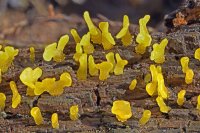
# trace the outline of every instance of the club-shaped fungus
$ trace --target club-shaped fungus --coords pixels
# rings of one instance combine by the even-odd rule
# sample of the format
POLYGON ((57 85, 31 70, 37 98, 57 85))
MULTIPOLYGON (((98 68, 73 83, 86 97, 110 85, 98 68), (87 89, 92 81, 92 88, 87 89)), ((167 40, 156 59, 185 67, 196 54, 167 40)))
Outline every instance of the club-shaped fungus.
POLYGON ((44 54, 43 52, 43 57, 45 61, 51 61, 53 57, 54 62, 55 61, 58 62, 62 62, 65 58, 65 53, 64 55, 63 51, 69 40, 69 36, 67 35, 62 36, 59 40, 57 45, 57 43, 53 43, 45 47, 44 54))
POLYGON ((128 64, 128 61, 127 60, 123 60, 117 52, 115 55, 116 59, 116 63, 117 62, 114 69, 114 73, 115 75, 119 75, 123 74, 124 70, 124 66, 128 64))
POLYGON ((182 68, 183 73, 187 73, 185 72, 190 68, 188 66, 189 62, 189 58, 187 57, 182 57, 180 60, 182 68))
POLYGON ((57 113, 53 113, 51 117, 51 122, 52 126, 54 129, 58 129, 59 127, 58 114, 57 113))
POLYGON ((161 112, 163 113, 167 113, 172 109, 170 107, 166 105, 162 97, 158 96, 156 99, 156 101, 159 107, 161 112))
POLYGON ((87 25, 91 36, 91 40, 92 42, 97 44, 101 44, 102 41, 101 36, 101 32, 93 23, 91 19, 88 11, 85 11, 83 16, 85 21, 87 25))
POLYGON ((3 111, 5 107, 5 105, 6 97, 4 93, 0 93, 0 111, 3 111))
POLYGON ((139 124, 144 125, 148 122, 151 116, 151 111, 149 110, 144 110, 143 114, 139 121, 139 124))
POLYGON ((157 43, 153 45, 153 51, 151 53, 150 59, 155 61, 157 63, 164 63, 165 59, 165 53, 164 55, 165 51, 165 47, 167 46, 168 41, 166 38, 162 40, 160 44, 157 44, 157 43))
POLYGON ((197 98, 197 109, 200 110, 200 94, 197 98))
POLYGON ((71 31, 70 31, 76 43, 80 43, 81 39, 79 35, 75 29, 71 29, 71 31))
POLYGON ((100 72, 99 79, 103 81, 104 80, 105 80, 111 76, 109 74, 113 67, 112 63, 104 61, 102 63, 96 64, 96 68, 99 69, 100 72))
POLYGON ((79 59, 83 53, 83 49, 80 43, 77 43, 76 46, 76 52, 73 57, 73 58, 77 63, 79 60, 79 59))
POLYGON ((79 59, 79 69, 77 71, 77 77, 79 80, 83 80, 87 79, 87 65, 88 67, 87 58, 87 54, 84 53, 84 55, 83 53, 79 59))
POLYGON ((186 90, 182 90, 178 93, 177 104, 180 106, 182 106, 185 101, 185 98, 186 90))
POLYGON ((36 125, 40 125, 44 123, 44 122, 40 109, 37 107, 33 107, 30 112, 32 117, 33 117, 36 124, 36 125))
POLYGON ((112 48, 115 44, 115 41, 108 29, 109 29, 109 23, 107 22, 100 22, 99 25, 99 27, 102 32, 102 43, 104 50, 108 50, 112 48))
POLYGON ((83 48, 84 53, 88 54, 92 54, 94 51, 94 46, 91 44, 90 39, 90 33, 88 32, 87 34, 83 35, 83 36, 80 42, 80 45, 84 47, 83 48))
POLYGON ((146 26, 147 22, 150 20, 150 16, 149 15, 145 15, 143 19, 142 17, 139 21, 140 30, 139 33, 136 38, 136 41, 138 44, 135 48, 136 53, 140 54, 144 54, 146 50, 146 46, 147 47, 151 45, 152 38, 148 31, 147 27, 146 26))
POLYGON ((117 100, 113 102, 113 106, 112 107, 111 112, 117 116, 115 117, 119 120, 117 121, 123 122, 127 121, 127 119, 131 118, 132 114, 130 103, 127 101, 121 100, 117 100))
POLYGON ((74 105, 70 107, 70 119, 73 120, 73 121, 78 119, 79 117, 79 110, 78 105, 74 105))
POLYGON ((98 76, 99 71, 96 67, 96 63, 95 65, 94 59, 92 55, 89 55, 88 64, 89 70, 89 74, 92 76, 98 76))
POLYGON ((158 95, 162 97, 163 99, 167 99, 169 94, 167 93, 169 93, 167 88, 166 87, 164 83, 164 79, 162 74, 160 73, 159 72, 157 76, 158 86, 158 95))
POLYGON ((29 51, 30 49, 30 61, 33 63, 35 60, 35 48, 34 47, 30 47, 29 51))
POLYGON ((113 52, 108 52, 110 53, 106 54, 106 60, 111 63, 112 63, 113 67, 111 71, 109 72, 112 73, 114 72, 114 68, 116 64, 115 60, 115 56, 113 52))
POLYGON ((121 39, 123 45, 125 46, 129 46, 132 42, 132 37, 129 30, 129 24, 130 26, 129 21, 129 17, 126 15, 124 15, 123 20, 123 26, 121 30, 116 36, 117 39, 121 39))
POLYGON ((196 48, 194 55, 195 59, 196 59, 200 60, 200 48, 198 48, 197 50, 196 48))
POLYGON ((12 108, 16 108, 21 102, 21 96, 18 92, 16 84, 14 81, 10 81, 10 87, 12 91, 13 95, 12 98, 12 108))
POLYGON ((131 84, 129 86, 129 90, 134 90, 137 84, 137 80, 135 79, 134 78, 131 82, 131 84))
POLYGON ((185 74, 185 80, 186 84, 191 84, 193 81, 194 73, 192 69, 188 69, 185 74))

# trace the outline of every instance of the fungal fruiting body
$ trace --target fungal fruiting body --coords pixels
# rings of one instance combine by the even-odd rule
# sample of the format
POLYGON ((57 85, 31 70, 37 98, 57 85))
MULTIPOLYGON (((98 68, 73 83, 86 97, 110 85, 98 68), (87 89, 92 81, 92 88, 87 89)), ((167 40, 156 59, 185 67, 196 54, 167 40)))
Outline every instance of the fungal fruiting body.
POLYGON ((194 55, 195 59, 196 59, 200 60, 200 48, 198 48, 197 50, 196 48, 194 55))
POLYGON ((129 21, 129 17, 126 15, 124 15, 123 20, 123 26, 121 30, 120 31, 116 36, 117 39, 121 39, 123 45, 125 46, 129 46, 132 42, 132 37, 129 30, 129 25, 130 25, 129 21))
POLYGON ((88 32, 87 34, 83 35, 83 36, 80 42, 80 45, 84 47, 83 48, 84 53, 88 54, 92 54, 94 51, 94 47, 90 42, 90 33, 88 32))
POLYGON ((43 55, 43 59, 46 61, 51 61, 53 57, 54 62, 55 61, 58 62, 62 62, 65 58, 65 53, 64 55, 63 51, 69 40, 69 36, 67 35, 62 36, 59 40, 57 45, 57 43, 53 43, 49 45, 46 47, 45 48, 43 55))
POLYGON ((182 68, 183 73, 186 73, 186 69, 187 70, 190 68, 188 66, 189 62, 189 58, 187 57, 182 57, 180 60, 182 68))
POLYGON ((79 69, 77 71, 77 78, 80 80, 86 80, 87 78, 87 71, 88 63, 87 58, 87 54, 84 53, 84 55, 83 53, 79 59, 79 69))
POLYGON ((57 113, 53 113, 51 117, 51 122, 52 126, 54 129, 58 129, 59 128, 58 115, 57 113))
POLYGON ((40 125, 43 124, 44 121, 40 110, 38 107, 33 107, 30 112, 32 117, 33 117, 36 124, 36 125, 40 125))
POLYGON ((185 100, 185 98, 186 90, 182 90, 178 93, 177 104, 180 106, 182 106, 185 100))
POLYGON ((73 58, 77 63, 79 60, 79 59, 83 53, 83 49, 80 43, 77 43, 76 46, 76 52, 73 57, 73 58))
POLYGON ((116 64, 114 69, 114 73, 115 75, 119 75, 123 74, 124 68, 124 66, 128 64, 128 61, 127 60, 123 60, 118 53, 115 54, 116 60, 116 64))
POLYGON ((71 106, 70 109, 70 119, 73 120, 77 120, 79 117, 79 110, 78 105, 73 105, 75 106, 71 106))
POLYGON ((102 63, 98 64, 96 64, 96 68, 99 69, 100 72, 99 79, 103 81, 104 80, 105 80, 109 77, 111 76, 109 74, 113 67, 112 63, 104 61, 102 63))
POLYGON ((5 107, 5 105, 6 97, 4 93, 0 93, 0 111, 3 111, 5 107))
POLYGON ((12 91, 13 95, 12 98, 12 108, 16 108, 21 102, 21 96, 18 92, 16 84, 14 81, 10 81, 10 87, 12 91))
POLYGON ((115 117, 119 120, 117 121, 123 122, 127 121, 130 117, 131 119, 132 113, 130 103, 127 101, 121 100, 117 100, 113 102, 113 106, 112 107, 111 112, 117 116, 115 117))
POLYGON ((79 35, 75 29, 71 29, 71 31, 70 31, 76 43, 80 43, 81 39, 79 35))
POLYGON ((149 120, 151 116, 151 111, 149 110, 144 110, 142 117, 140 118, 139 122, 141 125, 145 125, 149 120))
POLYGON ((163 113, 167 113, 172 109, 166 105, 162 97, 158 96, 156 99, 156 101, 159 107, 161 112, 163 113))
POLYGON ((158 86, 158 95, 162 97, 163 99, 167 99, 168 97, 168 91, 164 83, 164 79, 162 74, 160 73, 159 72, 157 76, 158 86))
POLYGON ((196 107, 199 111, 200 109, 200 94, 197 98, 197 107, 196 107))
POLYGON ((0 68, 0 84, 2 81, 2 72, 0 68))
POLYGON ((108 62, 112 63, 113 67, 111 71, 109 72, 112 73, 114 72, 114 68, 116 64, 115 57, 114 53, 112 52, 108 52, 110 53, 106 54, 106 58, 107 62, 108 62))
POLYGON ((143 19, 142 17, 139 21, 140 31, 136 38, 136 41, 138 44, 135 48, 136 53, 140 54, 144 54, 146 50, 146 47, 150 46, 152 39, 151 35, 150 35, 146 26, 147 22, 150 20, 150 16, 149 15, 145 15, 143 19))
POLYGON ((34 62, 35 60, 35 48, 34 47, 30 47, 29 51, 30 49, 30 58, 31 62, 34 62))
POLYGON ((194 73, 192 69, 188 69, 185 74, 185 80, 186 84, 191 84, 193 81, 194 73))
POLYGON ((129 90, 134 90, 137 84, 137 80, 135 79, 134 78, 131 82, 131 84, 129 86, 129 90))
POLYGON ((96 65, 94 61, 94 59, 92 55, 89 55, 88 61, 89 73, 91 76, 98 76, 99 71, 96 67, 96 65))
POLYGON ((153 51, 151 53, 150 59, 155 61, 157 63, 163 63, 165 61, 165 57, 164 52, 165 52, 165 48, 167 45, 168 41, 166 38, 162 40, 160 44, 157 44, 157 43, 153 45, 153 51))

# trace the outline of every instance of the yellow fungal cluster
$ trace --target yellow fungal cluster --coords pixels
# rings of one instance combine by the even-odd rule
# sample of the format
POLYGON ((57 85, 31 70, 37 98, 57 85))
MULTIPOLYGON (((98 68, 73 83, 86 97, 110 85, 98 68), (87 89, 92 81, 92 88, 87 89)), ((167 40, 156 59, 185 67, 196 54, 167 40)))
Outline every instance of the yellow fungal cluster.
POLYGON ((39 125, 43 124, 44 122, 41 112, 39 107, 33 107, 30 112, 31 116, 33 117, 36 124, 39 125))
POLYGON ((139 122, 141 125, 145 125, 149 120, 151 116, 151 111, 149 110, 144 110, 142 117, 140 118, 139 122))
POLYGON ((10 87, 12 91, 13 95, 12 100, 12 108, 16 108, 21 102, 21 96, 18 92, 16 84, 14 81, 10 81, 10 87))
POLYGON ((130 103, 127 101, 121 100, 117 100, 113 102, 113 106, 112 107, 111 112, 117 116, 115 117, 119 120, 118 121, 124 122, 128 120, 127 119, 131 118, 132 114, 130 103))
POLYGON ((70 119, 73 120, 77 120, 79 117, 79 110, 78 105, 74 105, 70 107, 70 119))
POLYGON ((197 98, 197 107, 196 107, 199 111, 200 109, 200 94, 197 98))
POLYGON ((198 48, 197 50, 196 48, 194 55, 195 59, 196 59, 200 60, 200 48, 198 48))
POLYGON ((123 74, 124 68, 124 66, 128 64, 128 61, 127 60, 123 60, 117 52, 115 55, 116 59, 116 63, 117 62, 114 68, 114 73, 115 75, 119 75, 123 74))
POLYGON ((29 51, 30 49, 30 58, 31 62, 34 62, 35 60, 35 48, 34 47, 30 47, 29 51))
POLYGON ((185 98, 186 90, 182 90, 178 93, 177 103, 180 107, 181 106, 184 104, 185 98))
POLYGON ((135 79, 134 78, 131 82, 131 84, 129 86, 129 90, 134 90, 137 84, 137 80, 135 79))
POLYGON ((51 121, 52 125, 53 128, 58 129, 59 127, 58 114, 57 113, 53 113, 51 117, 51 121))
POLYGON ((163 113, 167 113, 172 109, 170 107, 166 105, 162 97, 158 96, 156 99, 156 101, 159 107, 160 107, 160 111, 163 113))
POLYGON ((5 107, 5 105, 6 97, 4 93, 0 93, 0 111, 3 111, 5 107))
POLYGON ((99 69, 100 73, 99 75, 99 79, 103 81, 104 80, 105 80, 110 77, 109 73, 110 73, 113 67, 112 63, 105 61, 101 62, 103 63, 96 64, 96 68, 99 69))

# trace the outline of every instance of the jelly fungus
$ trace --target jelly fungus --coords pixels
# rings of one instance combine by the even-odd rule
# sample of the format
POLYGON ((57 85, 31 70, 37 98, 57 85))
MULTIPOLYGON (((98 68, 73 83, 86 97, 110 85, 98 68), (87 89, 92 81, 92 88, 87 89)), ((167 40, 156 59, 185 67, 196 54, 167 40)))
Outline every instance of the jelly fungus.
POLYGON ((129 46, 132 42, 132 37, 129 30, 129 24, 130 26, 129 21, 129 19, 127 15, 124 15, 123 20, 123 28, 121 30, 116 36, 117 39, 121 39, 123 45, 125 46, 129 46))
POLYGON ((0 111, 3 111, 5 107, 5 105, 6 97, 4 93, 0 93, 0 111))
POLYGON ((79 59, 79 65, 80 63, 79 68, 77 71, 77 76, 79 80, 83 80, 87 79, 87 64, 88 66, 87 59, 87 54, 84 53, 84 55, 83 53, 79 59))
POLYGON ((35 51, 34 47, 30 47, 29 51, 30 49, 30 58, 31 62, 34 62, 35 60, 35 51))
POLYGON ((187 71, 186 69, 185 80, 186 84, 191 84, 193 81, 194 73, 192 69, 188 69, 187 71))
POLYGON ((76 43, 80 43, 81 39, 79 35, 75 29, 71 29, 71 31, 70 31, 76 43))
POLYGON ((157 76, 158 86, 158 95, 162 97, 163 99, 167 99, 169 94, 167 93, 169 93, 167 88, 166 87, 164 83, 164 79, 162 74, 160 73, 159 72, 157 76))
POLYGON ((79 59, 83 53, 83 51, 82 47, 80 43, 77 43, 76 46, 76 52, 73 57, 73 58, 77 63, 79 60, 79 59))
POLYGON ((16 108, 21 102, 21 96, 18 92, 16 84, 14 81, 10 81, 10 87, 12 91, 13 95, 12 98, 12 108, 16 108))
POLYGON ((166 38, 162 40, 160 44, 157 44, 157 43, 153 45, 153 51, 151 53, 150 59, 155 61, 157 63, 164 63, 165 59, 165 54, 164 56, 165 48, 167 46, 168 40, 166 38))
POLYGON ((123 74, 124 68, 124 66, 128 64, 128 61, 126 60, 122 60, 122 59, 118 53, 115 54, 115 55, 117 63, 116 64, 114 69, 114 73, 115 75, 119 75, 123 74))
POLYGON ((40 110, 38 107, 33 107, 30 112, 32 117, 33 117, 36 124, 36 125, 40 125, 43 124, 44 121, 40 110))
POLYGON ((110 53, 106 54, 106 58, 107 62, 108 62, 112 63, 113 67, 111 71, 109 72, 112 73, 114 72, 114 68, 116 64, 115 59, 114 53, 112 52, 108 52, 110 53))
POLYGON ((78 105, 73 105, 75 106, 71 106, 70 109, 70 119, 73 120, 77 120, 79 117, 79 110, 78 105))
POLYGON ((109 74, 113 67, 112 63, 108 62, 104 62, 106 61, 103 62, 99 64, 96 64, 96 68, 100 70, 100 72, 99 79, 103 81, 104 80, 105 80, 109 77, 111 76, 109 74))
POLYGON ((94 47, 90 42, 90 33, 88 32, 87 34, 83 35, 83 36, 80 42, 80 45, 84 47, 83 48, 84 53, 88 54, 92 54, 94 51, 94 47))
POLYGON ((132 80, 130 85, 129 86, 129 90, 134 90, 137 84, 137 80, 135 79, 133 80, 132 80))
POLYGON ((182 90, 178 93, 177 104, 180 106, 182 106, 185 100, 185 98, 186 90, 182 90))
POLYGON ((54 129, 58 129, 59 128, 58 115, 57 113, 53 113, 51 117, 51 122, 52 126, 54 129))
POLYGON ((182 57, 180 60, 182 68, 183 73, 187 73, 185 72, 190 68, 188 66, 189 62, 189 58, 187 57, 182 57))
POLYGON ((107 22, 100 22, 99 25, 99 27, 102 32, 102 43, 104 50, 108 50, 112 48, 115 44, 115 41, 108 29, 109 29, 109 23, 107 22))
POLYGON ((136 38, 136 42, 139 44, 135 47, 136 53, 140 54, 144 54, 146 50, 146 47, 150 46, 152 39, 152 38, 147 29, 146 25, 149 20, 150 20, 150 16, 149 15, 145 15, 143 19, 142 17, 139 21, 140 31, 136 38))
POLYGON ((99 71, 96 67, 96 65, 94 61, 94 59, 92 55, 89 55, 88 63, 89 67, 88 65, 89 69, 89 74, 92 76, 98 76, 99 71))
POLYGON ((160 107, 160 111, 163 113, 168 113, 171 109, 171 108, 167 106, 164 102, 163 98, 159 96, 156 98, 156 101, 159 107, 160 107))
POLYGON ((200 110, 200 94, 197 98, 197 109, 200 110))
POLYGON ((149 110, 144 110, 143 114, 140 120, 139 119, 139 123, 142 125, 145 125, 149 120, 151 116, 151 111, 149 110))
POLYGON ((67 35, 62 36, 59 40, 57 45, 57 43, 53 43, 47 46, 44 51, 43 56, 44 60, 47 61, 51 61, 53 57, 54 62, 55 61, 58 62, 62 62, 65 58, 65 54, 63 52, 64 49, 69 40, 69 36, 67 35))
POLYGON ((111 112, 117 116, 115 117, 119 120, 117 121, 123 122, 127 121, 127 119, 131 118, 132 114, 130 103, 127 101, 121 100, 117 100, 113 102, 113 106, 112 107, 111 112))
POLYGON ((200 62, 200 48, 199 48, 195 50, 195 54, 194 55, 195 59, 198 59, 200 62))
POLYGON ((151 80, 151 74, 147 73, 144 78, 145 83, 149 83, 151 80))

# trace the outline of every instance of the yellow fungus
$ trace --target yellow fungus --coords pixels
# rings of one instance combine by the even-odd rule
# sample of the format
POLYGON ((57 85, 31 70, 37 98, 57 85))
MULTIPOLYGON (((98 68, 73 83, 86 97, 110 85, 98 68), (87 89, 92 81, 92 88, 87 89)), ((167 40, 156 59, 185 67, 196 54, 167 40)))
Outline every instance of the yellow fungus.
POLYGON ((177 104, 180 106, 182 106, 185 100, 185 98, 186 90, 182 90, 178 93, 177 104))
POLYGON ((88 32, 87 34, 83 35, 83 36, 80 42, 80 45, 84 47, 83 48, 84 53, 88 54, 92 54, 94 51, 94 47, 90 42, 90 33, 88 32))
POLYGON ((51 123, 53 128, 58 129, 59 128, 58 115, 57 113, 53 113, 51 117, 51 123))
POLYGON ((30 47, 30 58, 31 62, 34 62, 35 60, 35 51, 34 47, 30 47))
POLYGON ((0 45, 0 51, 2 49, 2 45, 0 45))
POLYGON ((150 75, 149 73, 145 75, 144 79, 145 83, 149 83, 151 80, 151 73, 150 75))
POLYGON ((99 79, 102 80, 102 81, 107 79, 110 75, 109 74, 113 67, 112 63, 108 62, 104 62, 106 61, 103 62, 99 64, 96 64, 96 68, 100 70, 100 72, 99 79))
POLYGON ((62 84, 64 87, 68 87, 72 85, 72 80, 71 75, 67 72, 65 72, 61 74, 60 78, 60 82, 62 82, 62 84))
POLYGON ((12 100, 12 108, 16 108, 21 102, 21 96, 18 92, 16 85, 17 84, 13 81, 10 81, 10 87, 12 91, 13 95, 12 100))
POLYGON ((153 51, 151 53, 150 59, 155 61, 157 63, 163 63, 165 61, 165 57, 164 52, 165 52, 165 48, 167 45, 168 41, 166 38, 162 40, 160 44, 157 44, 157 43, 153 45, 153 51))
POLYGON ((135 79, 133 80, 132 80, 130 85, 129 86, 129 90, 134 90, 137 84, 137 80, 135 79))
POLYGON ((157 83, 155 82, 151 82, 146 85, 146 89, 147 93, 151 96, 155 96, 153 95, 157 94, 157 83))
POLYGON ((70 109, 70 119, 73 120, 77 120, 79 117, 79 110, 78 105, 73 105, 75 106, 71 106, 70 109))
POLYGON ((81 39, 79 35, 75 29, 71 29, 71 31, 70 31, 76 43, 80 43, 81 39))
POLYGON ((80 62, 79 69, 77 71, 77 75, 78 79, 83 80, 85 80, 87 77, 87 63, 88 65, 87 60, 87 54, 82 54, 80 58, 79 59, 79 64, 80 62))
POLYGON ((92 55, 90 55, 88 60, 89 68, 89 74, 92 76, 98 76, 99 71, 96 67, 96 65, 94 61, 94 59, 92 55))
POLYGON ((109 72, 112 73, 114 72, 114 68, 116 64, 115 59, 114 53, 112 52, 108 52, 110 53, 106 54, 106 58, 108 62, 112 63, 113 67, 111 71, 109 72))
POLYGON ((127 101, 121 100, 117 100, 113 102, 113 106, 112 107, 111 112, 117 116, 115 117, 119 120, 118 121, 124 122, 128 120, 127 119, 131 118, 132 114, 130 103, 127 101))
POLYGON ((33 107, 30 112, 32 117, 33 117, 36 124, 36 125, 40 125, 43 124, 44 121, 40 110, 38 107, 33 107))
POLYGON ((114 73, 115 75, 119 75, 123 74, 124 68, 124 66, 128 64, 128 61, 126 60, 122 60, 122 59, 118 53, 115 54, 115 55, 117 63, 116 64, 114 69, 114 73))
POLYGON ((0 84, 2 81, 2 72, 0 68, 0 84))
POLYGON ((194 73, 192 69, 188 69, 187 71, 186 69, 185 80, 186 84, 191 84, 193 81, 194 73))
POLYGON ((197 98, 197 109, 200 110, 200 94, 197 98))
POLYGON ((151 111, 149 110, 144 110, 143 114, 140 120, 139 119, 139 123, 142 125, 145 125, 149 120, 151 116, 151 111))
POLYGON ((159 72, 157 76, 158 86, 158 95, 162 97, 163 99, 167 99, 169 94, 167 93, 169 93, 167 88, 166 87, 164 83, 164 79, 162 74, 160 73, 159 72))
POLYGON ((122 44, 125 46, 127 46, 131 44, 132 42, 132 37, 129 30, 129 24, 130 26, 129 21, 129 19, 127 15, 124 15, 123 20, 123 27, 120 32, 116 35, 116 38, 119 39, 121 38, 122 44))
POLYGON ((80 43, 77 43, 76 46, 76 52, 73 57, 73 58, 77 63, 79 60, 79 59, 83 53, 83 51, 82 47, 80 43))
POLYGON ((143 19, 142 17, 139 21, 140 29, 140 31, 136 38, 136 42, 139 44, 135 47, 136 53, 140 54, 144 54, 146 50, 146 47, 150 46, 152 39, 147 29, 146 25, 149 20, 150 20, 150 16, 149 15, 145 15, 143 19))
POLYGON ((0 111, 3 111, 5 107, 5 105, 6 97, 4 93, 0 93, 0 111))
POLYGON ((185 72, 190 68, 188 66, 189 62, 189 58, 187 57, 182 57, 180 60, 182 68, 183 73, 187 73, 185 72))
POLYGON ((200 60, 200 48, 196 49, 194 54, 194 58, 200 60))
POLYGON ((156 101, 159 107, 160 107, 160 111, 163 113, 168 113, 171 109, 171 108, 167 106, 164 102, 163 98, 159 96, 156 98, 156 101))

